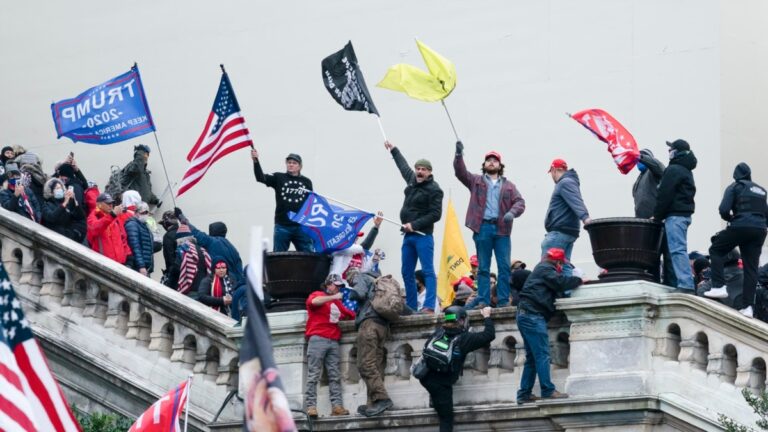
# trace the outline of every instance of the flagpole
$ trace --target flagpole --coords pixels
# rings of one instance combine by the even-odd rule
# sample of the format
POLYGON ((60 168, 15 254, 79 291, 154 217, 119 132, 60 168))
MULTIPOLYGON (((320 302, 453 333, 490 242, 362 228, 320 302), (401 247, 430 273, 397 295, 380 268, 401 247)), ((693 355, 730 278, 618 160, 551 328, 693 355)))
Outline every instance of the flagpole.
POLYGON ((184 432, 187 432, 188 428, 189 403, 191 394, 192 382, 193 375, 194 374, 190 373, 188 378, 187 391, 187 397, 185 403, 185 419, 184 432))
POLYGON ((380 116, 376 115, 376 117, 380 130, 385 142, 388 141, 382 123, 380 119, 380 116))
POLYGON ((172 184, 169 177, 164 160, 160 144, 157 136, 156 131, 153 131, 154 139, 155 139, 164 173, 168 184, 171 189, 171 198, 174 208, 177 207, 175 200, 175 194, 173 193, 173 189, 172 184))
POLYGON ((456 140, 457 141, 461 141, 460 140, 453 122, 450 114, 444 101, 444 99, 441 99, 441 103, 443 107, 444 108, 455 136, 456 140))

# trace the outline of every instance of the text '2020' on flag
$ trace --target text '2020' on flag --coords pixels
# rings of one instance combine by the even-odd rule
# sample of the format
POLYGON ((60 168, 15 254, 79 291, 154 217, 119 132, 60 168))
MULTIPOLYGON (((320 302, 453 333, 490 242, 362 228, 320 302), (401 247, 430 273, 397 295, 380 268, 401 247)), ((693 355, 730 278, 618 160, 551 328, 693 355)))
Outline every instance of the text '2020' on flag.
POLYGON ((223 70, 220 83, 213 106, 201 135, 187 156, 190 165, 183 177, 177 196, 181 195, 199 182, 213 164, 221 158, 237 150, 247 147, 254 147, 244 120, 240 112, 240 108, 227 73, 223 70))
POLYGON ((152 132, 155 128, 146 99, 138 67, 134 65, 130 71, 89 89, 72 99, 66 99, 52 104, 51 109, 58 138, 65 136, 76 142, 82 142, 94 144, 112 144, 152 132))
POLYGON ((365 111, 378 116, 379 114, 372 100, 361 71, 351 41, 339 51, 323 59, 321 64, 324 84, 331 96, 346 110, 365 111))
POLYGON ((289 212, 291 220, 301 225, 303 230, 313 239, 315 250, 324 253, 330 253, 348 248, 354 243, 358 233, 366 222, 373 217, 373 214, 354 209, 348 210, 332 205, 323 197, 315 193, 310 193, 299 211, 295 213, 289 212))
POLYGON ((625 127, 608 113, 600 109, 587 109, 569 116, 593 133, 597 138, 608 145, 608 150, 611 154, 618 168, 622 174, 626 174, 632 170, 639 159, 639 152, 637 144, 633 136, 629 133, 625 127))
POLYGON ((188 408, 188 398, 191 385, 191 379, 188 379, 162 397, 139 416, 128 432, 180 432, 186 429, 181 429, 179 420, 183 410, 188 408))
POLYGON ((462 277, 470 273, 471 269, 469 262, 469 256, 462 236, 460 227, 452 201, 449 199, 445 214, 446 216, 441 256, 437 282, 438 284, 438 297, 441 299, 443 307, 447 307, 452 303, 455 295, 452 285, 462 277))
POLYGON ((67 431, 81 431, 80 426, 75 419, 59 386, 51 372, 46 359, 37 341, 34 339, 30 325, 23 312, 20 301, 17 297, 4 267, 0 263, 0 431, 67 431))

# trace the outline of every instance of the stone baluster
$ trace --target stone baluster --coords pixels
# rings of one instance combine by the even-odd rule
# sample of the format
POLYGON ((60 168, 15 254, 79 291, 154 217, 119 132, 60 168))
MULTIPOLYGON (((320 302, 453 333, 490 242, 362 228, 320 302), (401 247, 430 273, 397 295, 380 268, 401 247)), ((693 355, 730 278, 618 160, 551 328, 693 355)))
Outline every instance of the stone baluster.
POLYGON ((94 280, 85 280, 85 291, 83 317, 96 317, 97 313, 97 308, 105 306, 105 302, 99 300, 101 288, 94 280))
POLYGON ((190 368, 194 367, 197 353, 197 343, 195 335, 190 330, 180 326, 180 330, 174 334, 172 349, 170 360, 174 362, 180 362, 190 368))
POLYGON ((109 294, 107 305, 106 318, 104 323, 104 327, 109 328, 115 328, 118 333, 126 334, 130 306, 125 301, 125 297, 115 292, 109 294))
POLYGON ((68 276, 65 271, 59 263, 48 256, 43 257, 44 266, 43 277, 42 276, 40 295, 40 301, 47 303, 51 301, 60 304, 63 296, 64 284, 68 276))
POLYGON ((193 371, 196 374, 200 374, 205 372, 209 352, 208 352, 211 347, 210 341, 207 337, 198 336, 197 339, 197 350, 195 354, 194 360, 193 371))
POLYGON ((706 371, 708 375, 713 375, 719 378, 720 381, 724 381, 724 358, 725 356, 721 353, 708 354, 707 361, 706 371))
POLYGON ((173 343, 175 330, 173 324, 168 318, 161 315, 150 312, 152 317, 149 350, 162 352, 165 355, 170 356, 173 351, 173 343))
POLYGON ((40 267, 42 263, 39 251, 19 245, 23 255, 20 276, 18 282, 18 288, 24 290, 32 296, 38 295, 42 284, 42 273, 40 267))
POLYGON ((21 268, 23 259, 21 247, 19 243, 9 238, 3 238, 0 250, 2 255, 2 259, 3 265, 12 282, 17 283, 21 275, 21 268))

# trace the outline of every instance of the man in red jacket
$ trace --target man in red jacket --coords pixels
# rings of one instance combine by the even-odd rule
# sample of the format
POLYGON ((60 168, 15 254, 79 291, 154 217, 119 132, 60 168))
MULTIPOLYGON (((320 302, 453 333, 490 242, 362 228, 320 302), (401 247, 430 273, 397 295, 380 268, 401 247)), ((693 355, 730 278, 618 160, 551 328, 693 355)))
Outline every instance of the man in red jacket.
POLYGON ((321 375, 323 366, 326 368, 329 384, 330 398, 332 405, 331 416, 348 415, 349 411, 344 408, 342 399, 339 342, 342 333, 337 322, 342 320, 355 318, 355 313, 346 308, 342 303, 342 294, 339 289, 345 284, 338 274, 330 274, 326 279, 321 289, 311 293, 306 302, 308 316, 306 325, 305 336, 308 341, 307 354, 307 386, 305 396, 305 405, 308 416, 317 417, 316 388, 321 375))
POLYGON ((127 258, 131 253, 130 249, 127 243, 127 237, 124 229, 117 217, 123 213, 121 205, 113 206, 113 199, 109 193, 101 193, 96 200, 96 208, 88 215, 87 222, 87 240, 93 250, 122 264, 126 263, 127 258))

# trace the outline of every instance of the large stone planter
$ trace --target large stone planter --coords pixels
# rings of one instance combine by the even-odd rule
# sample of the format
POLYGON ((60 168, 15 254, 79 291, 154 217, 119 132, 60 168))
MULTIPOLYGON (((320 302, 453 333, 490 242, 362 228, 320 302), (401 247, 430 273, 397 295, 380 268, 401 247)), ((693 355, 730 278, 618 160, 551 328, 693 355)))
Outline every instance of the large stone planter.
POLYGON ((657 281, 658 277, 663 226, 659 223, 648 219, 632 218, 607 218, 594 220, 585 227, 589 234, 594 257, 596 264, 607 271, 599 276, 600 282, 612 282, 632 280, 640 280, 657 281))
POLYGON ((268 312, 296 310, 304 309, 306 300, 310 293, 318 289, 328 274, 330 266, 330 257, 323 254, 290 251, 286 252, 271 252, 266 254, 265 266, 266 280, 265 288, 272 301, 266 305, 268 312))

